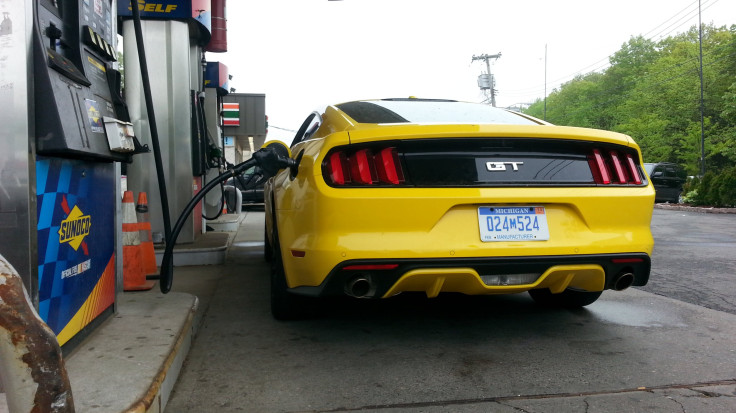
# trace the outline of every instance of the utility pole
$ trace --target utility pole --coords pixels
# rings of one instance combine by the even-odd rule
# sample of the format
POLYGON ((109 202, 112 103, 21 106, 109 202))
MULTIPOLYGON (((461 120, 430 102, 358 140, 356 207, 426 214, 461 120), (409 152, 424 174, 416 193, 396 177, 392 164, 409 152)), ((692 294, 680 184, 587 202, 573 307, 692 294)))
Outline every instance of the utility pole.
POLYGON ((698 2, 699 24, 699 67, 700 89, 700 110, 701 142, 700 140, 701 152, 700 173, 701 177, 705 175, 706 171, 705 146, 704 123, 704 99, 703 76, 703 65, 702 42, 701 4, 700 0, 698 2))
POLYGON ((490 90, 490 98, 491 104, 494 108, 496 106, 495 97, 495 81, 491 73, 490 64, 490 59, 497 59, 501 57, 500 51, 498 54, 492 55, 485 54, 478 56, 473 55, 471 62, 478 60, 485 60, 487 68, 487 76, 480 75, 478 79, 478 85, 481 90, 490 90))
POLYGON ((546 122, 547 108, 547 44, 545 44, 544 70, 544 115, 543 120, 545 120, 546 122))

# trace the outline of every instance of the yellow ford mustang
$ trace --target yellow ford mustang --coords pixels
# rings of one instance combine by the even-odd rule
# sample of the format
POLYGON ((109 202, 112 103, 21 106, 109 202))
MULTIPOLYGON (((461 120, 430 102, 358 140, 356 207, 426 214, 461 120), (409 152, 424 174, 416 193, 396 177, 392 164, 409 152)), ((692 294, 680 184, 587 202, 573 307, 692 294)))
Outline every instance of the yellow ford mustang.
POLYGON ((578 307, 593 303, 605 289, 622 290, 632 285, 642 286, 648 282, 653 239, 649 229, 655 193, 643 169, 639 146, 627 135, 597 130, 556 126, 521 114, 475 103, 410 98, 346 102, 309 115, 295 136, 289 152, 299 166, 278 172, 265 186, 266 217, 265 252, 272 261, 271 290, 272 313, 278 319, 301 317, 305 305, 316 297, 344 295, 360 298, 387 298, 406 291, 420 291, 433 298, 443 291, 475 295, 528 292, 535 301, 546 305, 578 307))

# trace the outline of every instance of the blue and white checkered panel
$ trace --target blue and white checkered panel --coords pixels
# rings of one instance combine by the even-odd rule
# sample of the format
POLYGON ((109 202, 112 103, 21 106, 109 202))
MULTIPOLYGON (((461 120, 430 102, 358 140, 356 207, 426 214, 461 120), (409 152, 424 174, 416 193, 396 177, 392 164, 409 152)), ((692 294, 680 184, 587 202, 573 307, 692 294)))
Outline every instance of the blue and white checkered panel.
POLYGON ((39 157, 36 166, 38 264, 39 284, 39 315, 57 334, 62 330, 87 298, 101 276, 114 251, 115 172, 113 163, 96 163, 78 160, 39 157), (76 207, 85 215, 92 216, 89 234, 85 235, 80 246, 75 250, 69 242, 60 243, 59 231, 63 221, 67 219, 71 210, 76 207))

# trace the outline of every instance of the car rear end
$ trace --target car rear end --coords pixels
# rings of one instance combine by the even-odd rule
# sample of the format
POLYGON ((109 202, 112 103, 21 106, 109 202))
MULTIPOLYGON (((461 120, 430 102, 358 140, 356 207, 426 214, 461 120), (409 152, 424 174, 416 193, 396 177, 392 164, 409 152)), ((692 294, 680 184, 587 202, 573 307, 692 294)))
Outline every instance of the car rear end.
POLYGON ((410 125, 360 125, 293 148, 304 152, 299 175, 291 182, 284 182, 278 215, 287 225, 279 225, 288 285, 293 292, 314 296, 347 294, 358 297, 386 297, 405 291, 425 291, 429 297, 448 291, 475 294, 513 293, 534 289, 599 291, 647 284, 653 241, 650 228, 654 192, 641 168, 641 155, 634 141, 623 135, 595 130, 539 125, 410 125))

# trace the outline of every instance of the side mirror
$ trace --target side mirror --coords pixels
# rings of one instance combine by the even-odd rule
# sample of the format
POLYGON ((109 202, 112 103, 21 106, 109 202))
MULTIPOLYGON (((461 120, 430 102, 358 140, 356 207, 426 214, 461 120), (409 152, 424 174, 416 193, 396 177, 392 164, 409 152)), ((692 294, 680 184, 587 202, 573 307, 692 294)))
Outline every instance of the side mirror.
POLYGON ((655 172, 650 176, 653 178, 659 177, 663 176, 663 172, 661 171, 657 171, 655 172))

